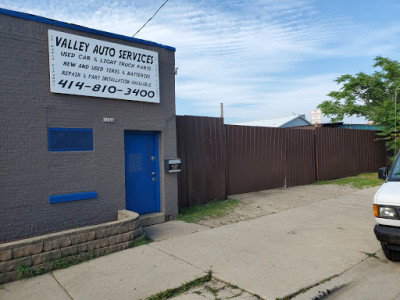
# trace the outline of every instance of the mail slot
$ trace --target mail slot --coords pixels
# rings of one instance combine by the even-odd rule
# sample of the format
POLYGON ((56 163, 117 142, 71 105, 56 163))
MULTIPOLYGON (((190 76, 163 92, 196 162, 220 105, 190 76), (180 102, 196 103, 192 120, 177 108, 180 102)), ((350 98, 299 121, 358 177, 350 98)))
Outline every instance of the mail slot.
POLYGON ((165 162, 165 171, 166 173, 170 173, 181 172, 181 160, 179 159, 166 159, 165 162))

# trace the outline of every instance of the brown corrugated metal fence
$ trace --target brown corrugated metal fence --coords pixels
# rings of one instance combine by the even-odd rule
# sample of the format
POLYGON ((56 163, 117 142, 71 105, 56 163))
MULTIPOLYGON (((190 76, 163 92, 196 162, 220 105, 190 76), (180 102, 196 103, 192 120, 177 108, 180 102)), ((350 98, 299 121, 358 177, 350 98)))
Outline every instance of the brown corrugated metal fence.
POLYGON ((355 175, 364 172, 375 172, 381 166, 386 166, 386 158, 385 147, 383 141, 376 141, 376 136, 375 132, 366 130, 356 130, 329 128, 317 128, 316 133, 316 145, 318 161, 318 166, 319 180, 327 180, 355 175))
POLYGON ((228 188, 229 194, 236 194, 281 187, 285 178, 285 130, 280 128, 267 128, 243 126, 226 125, 228 156, 228 188))
POLYGON ((178 155, 182 162, 182 170, 178 175, 179 207, 204 204, 215 199, 221 200, 227 198, 227 183, 226 179, 227 168, 226 141, 223 119, 217 118, 182 116, 177 116, 177 143, 178 155))
POLYGON ((383 141, 375 141, 376 137, 374 131, 325 128, 317 128, 317 130, 307 130, 283 128, 273 128, 224 125, 223 119, 216 118, 185 116, 177 116, 178 155, 182 161, 182 172, 178 175, 179 193, 179 206, 181 207, 206 203, 215 199, 221 200, 226 199, 228 195, 277 188, 284 186, 288 187, 313 183, 317 181, 337 178, 354 175, 364 172, 376 171, 381 166, 385 166, 386 153, 383 141))
POLYGON ((316 174, 315 135, 315 131, 296 129, 285 129, 286 141, 286 185, 287 187, 310 184, 316 182, 316 174))

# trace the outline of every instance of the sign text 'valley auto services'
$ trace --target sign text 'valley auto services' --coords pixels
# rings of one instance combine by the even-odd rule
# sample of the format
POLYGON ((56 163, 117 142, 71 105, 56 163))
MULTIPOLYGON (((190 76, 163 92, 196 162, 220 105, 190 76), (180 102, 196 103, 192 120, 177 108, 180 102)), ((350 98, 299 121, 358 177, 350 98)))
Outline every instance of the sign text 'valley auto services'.
POLYGON ((158 68, 158 53, 128 46, 56 31, 48 30, 49 47, 50 87, 51 92, 57 93, 109 98, 160 103, 158 68))

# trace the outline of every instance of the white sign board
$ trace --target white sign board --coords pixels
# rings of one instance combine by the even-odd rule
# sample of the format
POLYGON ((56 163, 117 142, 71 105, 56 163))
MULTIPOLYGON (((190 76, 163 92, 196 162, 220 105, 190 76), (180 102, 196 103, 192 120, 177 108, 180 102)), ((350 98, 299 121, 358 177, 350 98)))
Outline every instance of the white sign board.
POLYGON ((160 103, 158 69, 158 53, 142 49, 127 46, 52 30, 48 30, 50 78, 50 92, 57 93, 89 96, 158 103, 160 103))

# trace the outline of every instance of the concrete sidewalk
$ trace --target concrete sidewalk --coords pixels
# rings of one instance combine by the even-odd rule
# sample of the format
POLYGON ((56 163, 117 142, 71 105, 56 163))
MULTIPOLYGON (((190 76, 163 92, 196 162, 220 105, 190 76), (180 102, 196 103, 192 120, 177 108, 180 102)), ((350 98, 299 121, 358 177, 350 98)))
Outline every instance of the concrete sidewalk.
POLYGON ((55 271, 51 274, 47 274, 26 280, 18 281, 3 285, 3 289, 0 290, 0 299, 64 299, 142 299, 164 290, 177 287, 183 283, 205 275, 204 271, 192 265, 147 245, 126 250, 102 257, 65 269, 55 271))
POLYGON ((286 211, 252 220, 229 225, 193 234, 183 237, 179 237, 152 244, 153 247, 192 263, 203 270, 213 269, 215 277, 224 281, 229 282, 267 299, 272 299, 285 296, 323 280, 339 274, 356 265, 369 257, 364 253, 374 253, 380 249, 380 245, 376 240, 373 233, 374 220, 371 209, 372 197, 376 189, 372 188, 315 203, 291 209, 286 211))
MULTIPOLYGON (((0 299, 143 299, 160 291, 177 286, 201 276, 211 269, 216 278, 236 285, 245 290, 267 299, 273 299, 291 294, 325 279, 348 272, 354 267, 375 260, 365 255, 377 252, 381 248, 373 233, 374 219, 372 213, 372 197, 377 188, 371 188, 342 196, 291 209, 278 213, 213 229, 175 221, 148 228, 148 234, 159 241, 146 245, 116 253, 32 279, 6 284, 0 290, 0 299)), ((393 265, 391 275, 397 278, 400 274, 400 265, 393 265)), ((311 289, 308 295, 311 299, 319 291, 311 289)), ((349 280, 358 276, 348 276, 349 280)), ((392 290, 391 295, 396 294, 396 290, 392 290)), ((382 262, 388 263, 383 257, 382 262)))
POLYGON ((376 257, 371 257, 343 273, 342 275, 313 288, 306 292, 298 295, 295 300, 320 299, 326 299, 329 294, 329 299, 341 299, 345 300, 350 299, 368 300, 385 299, 400 299, 400 288, 399 284, 400 272, 400 264, 388 261, 385 257, 382 250, 376 253, 376 257))
MULTIPOLYGON (((24 300, 29 299, 35 300, 50 299, 58 300, 83 299, 142 299, 167 289, 178 287, 183 283, 207 275, 203 270, 154 248, 148 245, 144 245, 108 255, 64 269, 57 270, 51 273, 29 279, 5 284, 0 289, 0 299, 24 300)), ((203 230, 209 229, 200 225, 186 223, 179 221, 174 221, 144 228, 145 234, 155 240, 168 239, 171 235, 180 236, 203 230)))

